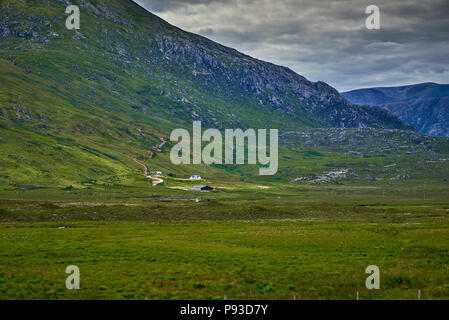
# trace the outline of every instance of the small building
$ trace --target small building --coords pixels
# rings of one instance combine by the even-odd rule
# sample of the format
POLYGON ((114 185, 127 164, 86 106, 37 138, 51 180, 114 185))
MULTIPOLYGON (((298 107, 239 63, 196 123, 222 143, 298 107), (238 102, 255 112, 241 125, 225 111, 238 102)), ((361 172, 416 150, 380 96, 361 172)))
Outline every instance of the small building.
POLYGON ((190 191, 213 191, 214 189, 212 187, 208 186, 194 186, 192 187, 191 187, 190 191))
POLYGON ((151 172, 148 174, 153 175, 163 175, 163 172, 159 171, 154 171, 156 172, 151 172))
POLYGON ((202 180, 202 177, 199 175, 192 175, 191 177, 190 175, 190 180, 202 180))

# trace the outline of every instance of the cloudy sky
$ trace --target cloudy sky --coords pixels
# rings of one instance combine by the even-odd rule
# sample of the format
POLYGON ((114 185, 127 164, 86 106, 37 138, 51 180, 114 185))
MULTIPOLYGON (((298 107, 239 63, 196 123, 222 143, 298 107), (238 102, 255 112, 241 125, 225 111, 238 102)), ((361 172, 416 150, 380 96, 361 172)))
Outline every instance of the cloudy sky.
POLYGON ((169 22, 185 30, 200 34, 220 43, 231 47, 257 58, 286 66, 313 81, 322 80, 342 91, 365 87, 382 86, 391 86, 427 82, 449 83, 449 0, 444 0, 135 0, 141 5, 169 22), (365 26, 366 17, 365 10, 368 5, 378 5, 381 13, 381 30, 368 30, 365 26))

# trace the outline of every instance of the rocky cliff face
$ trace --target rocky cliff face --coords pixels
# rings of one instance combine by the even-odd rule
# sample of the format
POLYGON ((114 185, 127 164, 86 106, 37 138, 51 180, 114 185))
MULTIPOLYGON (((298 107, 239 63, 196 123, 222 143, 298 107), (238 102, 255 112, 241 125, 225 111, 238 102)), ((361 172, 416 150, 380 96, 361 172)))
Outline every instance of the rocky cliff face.
POLYGON ((434 136, 449 137, 449 97, 444 98, 438 98, 419 100, 417 101, 393 103, 384 105, 385 108, 399 117, 404 121, 410 124, 420 132, 427 135, 434 136))
POLYGON ((177 36, 156 35, 156 47, 164 56, 163 63, 169 68, 179 68, 182 74, 186 74, 196 83, 224 99, 230 99, 238 103, 248 103, 268 106, 301 121, 307 121, 315 126, 324 127, 383 127, 406 128, 403 123, 378 107, 359 107, 342 98, 335 89, 323 82, 311 82, 287 68, 275 65, 252 58, 203 38, 189 35, 179 30, 177 36))
POLYGON ((340 96, 336 90, 323 82, 311 82, 287 68, 258 60, 194 34, 182 31, 148 12, 130 1, 118 0, 109 1, 93 0, 65 1, 56 0, 40 2, 1 1, 0 32, 2 57, 23 68, 71 91, 73 95, 83 97, 98 105, 108 105, 112 108, 131 108, 133 112, 140 112, 171 120, 182 121, 201 120, 212 126, 223 127, 232 125, 281 127, 341 127, 360 128, 364 127, 410 129, 407 125, 391 114, 377 107, 363 107, 355 105, 340 96), (70 31, 65 29, 65 5, 78 4, 81 10, 81 31, 70 31))
POLYGON ((449 85, 443 85, 432 83, 425 83, 415 85, 398 87, 361 89, 348 92, 341 94, 353 103, 374 105, 378 105, 395 114, 401 119, 414 127, 421 133, 433 136, 438 136, 449 137, 449 85))

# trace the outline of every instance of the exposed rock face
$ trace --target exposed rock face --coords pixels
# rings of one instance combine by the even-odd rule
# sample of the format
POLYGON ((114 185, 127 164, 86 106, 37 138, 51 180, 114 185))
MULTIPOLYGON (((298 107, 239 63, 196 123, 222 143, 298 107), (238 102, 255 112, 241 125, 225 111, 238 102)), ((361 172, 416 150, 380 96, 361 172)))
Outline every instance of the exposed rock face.
POLYGON ((269 106, 294 117, 302 117, 316 126, 323 127, 375 127, 408 128, 401 121, 379 107, 364 107, 356 106, 340 96, 335 89, 323 82, 311 82, 287 68, 255 59, 201 37, 185 33, 176 29, 173 35, 156 35, 155 45, 165 58, 161 61, 169 68, 174 65, 182 69, 182 73, 190 75, 204 87, 218 95, 240 101, 250 98, 255 103, 269 106))
MULTIPOLYGON (((20 6, 3 2, 0 17, 0 39, 8 40, 2 49, 13 50, 18 47, 42 51, 44 55, 57 50, 59 74, 36 63, 31 68, 43 78, 57 78, 59 86, 70 87, 71 83, 60 74, 73 70, 74 60, 70 54, 76 52, 79 58, 79 73, 96 87, 77 93, 95 104, 106 104, 99 97, 102 89, 124 101, 120 105, 132 105, 135 111, 148 112, 147 106, 162 101, 173 119, 201 120, 212 126, 223 127, 232 124, 248 127, 255 123, 267 125, 298 127, 387 128, 412 129, 395 116, 378 107, 363 107, 355 105, 340 96, 335 89, 323 82, 311 82, 289 69, 255 59, 202 37, 176 28, 130 1, 118 0, 105 1, 97 0, 78 0, 82 16, 82 26, 80 31, 69 31, 64 29, 64 8, 71 2, 59 0, 35 5, 25 11, 20 6), (148 82, 148 86, 135 90, 128 84, 133 81, 148 82), (117 71, 113 71, 106 62, 112 62, 117 71), (80 65, 90 59, 90 65, 80 65), (119 74, 117 81, 112 79, 119 74), (135 101, 136 94, 140 101, 135 101), (265 116, 268 109, 270 116, 265 116)), ((20 59, 26 68, 29 61, 25 57, 20 59)), ((156 116, 163 116, 162 110, 158 113, 152 109, 156 116)), ((14 52, 10 56, 19 55, 14 52)))
POLYGON ((441 85, 433 83, 426 83, 422 84, 400 87, 360 89, 341 94, 354 103, 363 104, 378 105, 395 114, 404 121, 410 124, 420 132, 427 135, 449 137, 449 85, 441 85))

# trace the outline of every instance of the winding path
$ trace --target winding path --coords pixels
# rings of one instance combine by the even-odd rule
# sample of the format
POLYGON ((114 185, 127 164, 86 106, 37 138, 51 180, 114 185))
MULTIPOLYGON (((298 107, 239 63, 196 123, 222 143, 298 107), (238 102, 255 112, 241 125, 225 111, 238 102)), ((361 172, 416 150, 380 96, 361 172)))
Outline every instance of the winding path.
MULTIPOLYGON (((133 161, 140 165, 143 169, 143 173, 145 177, 151 179, 153 184, 151 185, 156 186, 164 182, 164 180, 160 178, 154 177, 151 175, 149 175, 149 171, 147 166, 146 165, 135 158, 133 158, 133 161)), ((159 138, 162 142, 159 144, 152 147, 152 151, 150 151, 149 156, 150 160, 154 157, 154 153, 157 152, 162 152, 161 148, 169 141, 162 139, 164 138, 159 138)))
POLYGON ((143 170, 145 176, 148 176, 148 167, 144 164, 139 161, 135 158, 133 158, 133 161, 137 163, 141 166, 142 166, 143 170))

